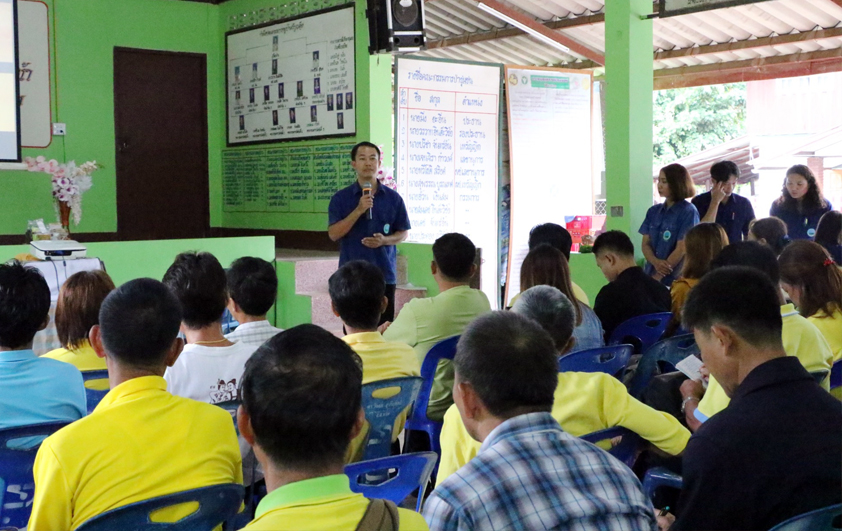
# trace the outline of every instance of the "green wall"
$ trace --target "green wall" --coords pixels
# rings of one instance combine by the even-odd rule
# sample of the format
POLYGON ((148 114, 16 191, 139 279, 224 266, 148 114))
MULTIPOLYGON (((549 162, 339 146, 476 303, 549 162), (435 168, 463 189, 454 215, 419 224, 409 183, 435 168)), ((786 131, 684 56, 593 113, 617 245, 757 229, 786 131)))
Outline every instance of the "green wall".
POLYGON ((575 253, 571 253, 569 265, 570 267, 572 280, 583 289, 588 296, 591 307, 593 306, 596 296, 601 288, 608 283, 596 264, 594 255, 590 253, 583 254, 575 253))
POLYGON ((399 254, 407 257, 407 278, 408 282, 418 287, 423 287, 427 289, 426 297, 433 297, 439 293, 438 286, 433 277, 430 269, 430 265, 433 260, 432 244, 402 243, 397 246, 399 254))

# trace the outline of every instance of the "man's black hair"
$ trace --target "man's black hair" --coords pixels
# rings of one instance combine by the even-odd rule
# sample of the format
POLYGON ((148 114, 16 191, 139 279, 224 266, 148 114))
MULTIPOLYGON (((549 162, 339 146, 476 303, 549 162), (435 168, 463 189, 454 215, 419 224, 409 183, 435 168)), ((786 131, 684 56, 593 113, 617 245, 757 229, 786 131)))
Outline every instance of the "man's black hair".
POLYGON ((38 331, 48 317, 51 301, 50 289, 46 281, 38 270, 24 267, 21 263, 15 260, 5 264, 0 264, 0 346, 9 349, 20 349, 30 344, 38 331))
POLYGON ((355 260, 345 264, 329 277, 329 294, 334 307, 342 320, 347 326, 360 330, 372 330, 377 328, 382 312, 382 305, 385 292, 385 282, 383 274, 378 267, 368 262, 360 260, 355 260))
POLYGON ((345 342, 316 325, 303 324, 279 333, 260 347, 246 363, 240 390, 242 406, 250 418, 256 441, 276 466, 286 469, 320 471, 343 461, 361 405, 362 363, 359 357, 345 342))
POLYGON ((466 281, 470 279, 472 266, 476 258, 476 247, 468 237, 459 233, 447 233, 438 238, 432 246, 433 255, 437 266, 443 275, 449 279, 456 281, 466 281))
POLYGON ((720 161, 712 165, 710 169, 710 174, 713 181, 718 182, 727 182, 732 175, 739 178, 741 173, 739 168, 736 163, 728 160, 720 161))
POLYGON ((103 344, 106 352, 127 366, 152 369, 157 368, 165 361, 167 352, 177 337, 182 318, 181 306, 175 295, 162 282, 149 278, 141 278, 127 282, 109 294, 102 303, 99 313, 100 330, 103 344))
POLYGON ((243 312, 250 316, 262 316, 266 314, 275 302, 277 296, 278 280, 274 267, 270 262, 256 257, 242 257, 232 263, 226 274, 229 297, 240 307, 243 312))
POLYGON ((777 289, 766 274, 754 268, 739 266, 721 267, 706 274, 690 292, 682 311, 684 329, 690 330, 697 329, 707 334, 713 325, 722 325, 730 328, 748 343, 756 347, 781 347, 782 318, 780 312, 779 297, 777 289))
POLYGON ((351 160, 355 160, 358 151, 360 147, 368 147, 373 148, 377 151, 378 159, 381 155, 381 152, 378 146, 370 142, 366 141, 362 141, 353 146, 351 152, 351 160))
POLYGON ((626 257, 634 257, 634 246, 628 235, 621 231, 615 230, 611 230, 598 235, 593 245, 592 250, 595 255, 605 251, 610 251, 626 257))
POLYGON ((500 418, 507 418, 519 410, 550 411, 554 402, 554 395, 558 382, 558 353, 552 338, 538 323, 523 315, 508 311, 496 311, 478 317, 466 328, 458 342, 454 365, 459 381, 470 383, 482 402, 493 416, 500 418))
POLYGON ((563 227, 554 223, 545 223, 533 227, 530 232, 528 242, 529 251, 542 244, 548 244, 562 252, 569 262, 572 245, 572 237, 568 231, 563 227))
POLYGON ((186 252, 178 255, 163 277, 163 282, 176 296, 182 307, 184 325, 191 329, 199 329, 221 320, 228 299, 226 273, 216 257, 206 252, 186 252))
POLYGON ((711 263, 711 270, 729 266, 746 266, 761 271, 777 286, 780 281, 780 272, 778 262, 774 253, 770 248, 755 241, 739 241, 731 244, 723 248, 719 255, 711 263))

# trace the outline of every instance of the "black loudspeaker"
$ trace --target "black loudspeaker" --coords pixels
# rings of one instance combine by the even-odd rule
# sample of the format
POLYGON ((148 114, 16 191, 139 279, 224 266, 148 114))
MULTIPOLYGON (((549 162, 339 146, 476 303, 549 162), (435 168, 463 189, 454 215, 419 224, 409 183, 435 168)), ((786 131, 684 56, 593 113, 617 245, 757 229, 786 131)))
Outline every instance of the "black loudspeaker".
POLYGON ((368 19, 370 35, 370 41, 369 50, 370 54, 385 53, 401 53, 418 51, 424 48, 425 42, 425 24, 423 0, 368 0, 366 15, 368 19))

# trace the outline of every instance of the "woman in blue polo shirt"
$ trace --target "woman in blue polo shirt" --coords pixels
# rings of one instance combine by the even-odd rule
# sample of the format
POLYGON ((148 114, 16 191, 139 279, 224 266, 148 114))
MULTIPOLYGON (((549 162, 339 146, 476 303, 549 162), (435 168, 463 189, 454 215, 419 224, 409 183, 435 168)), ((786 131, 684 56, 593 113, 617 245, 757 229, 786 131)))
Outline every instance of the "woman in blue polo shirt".
POLYGON ((642 250, 647 262, 644 268, 645 272, 669 287, 675 278, 676 273, 680 271, 685 252, 683 240, 688 230, 700 222, 697 208, 687 200, 695 195, 695 187, 686 168, 679 164, 672 164, 660 169, 657 187, 659 195, 665 198, 665 202, 651 206, 638 232, 643 235, 642 250))
POLYGON ((788 227, 788 235, 790 239, 814 239, 818 222, 822 215, 832 209, 831 203, 823 198, 815 177, 809 167, 802 165, 795 165, 787 170, 781 197, 773 203, 770 209, 770 215, 782 219, 788 227))

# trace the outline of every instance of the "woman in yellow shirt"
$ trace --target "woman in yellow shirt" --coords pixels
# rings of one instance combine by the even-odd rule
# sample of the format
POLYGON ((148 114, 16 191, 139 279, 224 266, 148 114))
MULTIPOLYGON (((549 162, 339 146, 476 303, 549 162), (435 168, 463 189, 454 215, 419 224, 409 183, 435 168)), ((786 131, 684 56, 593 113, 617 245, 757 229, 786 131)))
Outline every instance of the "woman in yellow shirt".
POLYGON ((673 315, 673 329, 677 328, 681 318, 681 311, 689 292, 710 269, 710 264, 729 242, 728 237, 723 227, 715 223, 700 223, 689 230, 685 237, 685 258, 681 276, 672 285, 670 290, 672 302, 671 308, 673 315))
POLYGON ((842 359, 842 273, 826 250, 819 244, 806 240, 798 240, 785 247, 779 258, 781 285, 798 308, 800 314, 808 318, 822 333, 832 348, 834 364, 842 359))
POLYGON ((62 347, 49 352, 43 356, 69 363, 77 367, 81 372, 106 369, 105 359, 97 356, 90 344, 88 335, 92 326, 99 324, 99 310, 104 299, 116 287, 107 272, 98 270, 78 272, 69 277, 60 289, 56 310, 55 320, 57 332, 62 347))

